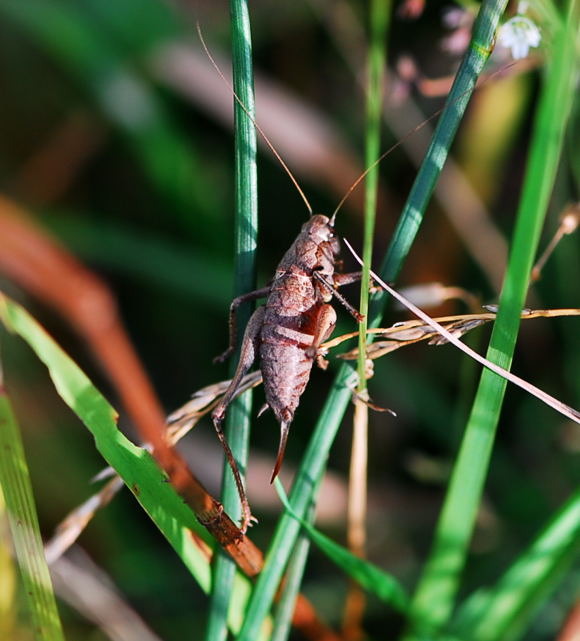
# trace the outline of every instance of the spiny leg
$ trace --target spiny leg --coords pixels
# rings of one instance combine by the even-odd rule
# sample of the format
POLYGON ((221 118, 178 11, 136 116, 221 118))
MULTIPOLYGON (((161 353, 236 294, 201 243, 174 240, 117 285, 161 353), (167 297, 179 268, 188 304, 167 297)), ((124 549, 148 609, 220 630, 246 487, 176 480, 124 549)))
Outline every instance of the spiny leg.
POLYGON ((267 296, 270 291, 270 286, 249 292, 235 298, 230 305, 229 316, 229 347, 220 355, 214 358, 214 363, 219 363, 223 362, 233 354, 236 348, 237 336, 237 309, 243 303, 267 296))
POLYGON ((212 413, 212 419, 234 477, 241 503, 243 514, 241 528, 243 534, 251 523, 252 517, 249 504, 241 478, 238 467, 221 427, 226 411, 240 385, 242 379, 254 362, 259 344, 259 338, 262 327, 265 310, 265 307, 259 307, 252 315, 247 325, 242 344, 239 361, 234 375, 226 392, 212 413))
POLYGON ((230 467, 232 471, 238 492, 242 508, 242 518, 240 526, 241 533, 245 534, 248 528, 256 519, 252 516, 250 507, 238 467, 221 426, 221 421, 214 420, 214 424, 217 434, 225 453, 230 467))
POLYGON ((335 287, 339 287, 360 281, 362 278, 362 271, 355 271, 357 272, 341 273, 334 273, 333 278, 333 283, 335 287))
MULTIPOLYGON (((363 320, 363 316, 339 293, 333 285, 324 278, 320 273, 315 271, 313 274, 314 278, 324 285, 325 287, 333 296, 339 300, 347 310, 359 323, 363 320)), ((351 276, 351 274, 344 274, 341 276, 351 276)), ((355 282, 356 279, 354 279, 348 282, 355 282)), ((341 284, 347 284, 347 282, 342 282, 341 284)))
MULTIPOLYGON (((333 276, 333 283, 335 288, 350 284, 355 282, 359 282, 362 278, 362 271, 356 271, 358 272, 340 273, 335 273, 333 276)), ((381 287, 376 285, 376 284, 371 277, 370 289, 370 293, 375 293, 383 290, 381 287)))

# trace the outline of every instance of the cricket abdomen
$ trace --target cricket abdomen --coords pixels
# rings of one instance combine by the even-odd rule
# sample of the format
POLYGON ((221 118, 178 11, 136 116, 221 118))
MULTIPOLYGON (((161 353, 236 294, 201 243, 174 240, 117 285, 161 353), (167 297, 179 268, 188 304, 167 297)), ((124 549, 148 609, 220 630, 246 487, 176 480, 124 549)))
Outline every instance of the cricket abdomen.
MULTIPOLYGON (((263 377, 266 400, 273 411, 278 421, 291 422, 300 399, 309 379, 314 359, 306 355, 306 348, 313 343, 311 335, 309 344, 305 341, 301 341, 299 346, 286 339, 279 340, 275 337, 269 337, 263 340, 260 350, 261 358, 261 369, 263 377)), ((305 339, 309 335, 303 335, 305 339)))
POLYGON ((260 357, 266 399, 278 421, 291 422, 301 396, 308 382, 313 363, 313 356, 307 352, 313 343, 314 331, 312 320, 319 305, 312 279, 301 273, 287 273, 274 280, 266 306, 261 334, 260 357))

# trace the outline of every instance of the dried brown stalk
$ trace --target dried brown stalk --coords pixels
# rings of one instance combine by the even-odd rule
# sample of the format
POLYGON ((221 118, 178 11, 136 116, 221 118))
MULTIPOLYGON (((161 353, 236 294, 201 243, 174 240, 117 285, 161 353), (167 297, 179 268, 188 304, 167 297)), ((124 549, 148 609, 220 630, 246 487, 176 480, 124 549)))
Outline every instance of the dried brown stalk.
MULTIPOLYGON (((438 333, 444 339, 449 342, 486 368, 531 394, 564 416, 580 424, 580 412, 552 396, 516 375, 485 358, 463 343, 450 331, 429 316, 400 293, 382 280, 376 273, 371 270, 371 275, 375 282, 413 313, 419 319, 438 333)), ((349 243, 345 240, 346 245, 357 261, 362 265, 362 259, 358 256, 349 243)), ((578 310, 573 310, 572 315, 578 315, 578 310)), ((548 309, 543 315, 552 315, 548 309)))
MULTIPOLYGON (((410 320, 394 324, 388 328, 376 328, 367 330, 367 334, 375 335, 378 340, 367 346, 367 358, 374 360, 400 348, 422 341, 426 341, 431 345, 443 345, 450 341, 441 335, 436 329, 422 320, 410 320)), ((495 312, 491 311, 478 314, 469 314, 440 317, 432 319, 457 338, 476 328, 495 320, 496 316, 495 312)), ((575 316, 580 316, 580 308, 564 308, 549 310, 523 310, 521 316, 521 320, 575 316)), ((358 336, 358 332, 351 332, 334 338, 324 343, 321 348, 327 351, 336 347, 342 343, 358 336)), ((347 360, 355 360, 359 357, 357 347, 337 357, 347 360)))

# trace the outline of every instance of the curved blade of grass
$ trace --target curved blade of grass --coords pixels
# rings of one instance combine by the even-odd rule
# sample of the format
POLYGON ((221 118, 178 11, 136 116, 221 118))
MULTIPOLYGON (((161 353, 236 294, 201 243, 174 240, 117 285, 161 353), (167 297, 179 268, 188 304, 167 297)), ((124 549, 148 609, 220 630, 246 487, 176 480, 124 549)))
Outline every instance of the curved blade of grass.
MULTIPOLYGON (((478 77, 488 57, 500 17, 506 5, 506 0, 484 0, 474 27, 472 41, 456 77, 454 84, 423 163, 415 181, 380 273, 387 282, 394 280, 408 253, 417 233, 432 192, 478 77)), ((328 455, 351 395, 348 385, 352 380, 353 368, 346 364, 340 368, 302 460, 288 500, 295 513, 302 519, 313 497, 317 479, 321 476, 325 468, 328 455)), ((300 530, 298 522, 285 513, 279 521, 267 554, 264 567, 254 588, 240 636, 240 641, 252 641, 270 608, 278 585, 300 530)), ((369 326, 379 326, 387 296, 380 296, 370 304, 369 326)))
POLYGON ((18 425, 4 388, 0 385, 0 486, 4 499, 14 547, 22 579, 24 599, 30 612, 32 623, 30 630, 37 641, 64 641, 64 637, 48 568, 45 557, 29 472, 18 425))
MULTIPOLYGON (((44 330, 23 308, 0 293, 0 319, 9 330, 23 338, 47 367, 58 393, 65 402, 79 417, 93 435, 98 450, 109 465, 113 467, 163 534, 205 593, 211 590, 210 547, 214 543, 206 530, 199 523, 194 514, 174 489, 149 453, 145 450, 134 445, 118 430, 116 423, 116 412, 85 375, 44 330)), ((233 631, 239 630, 241 618, 249 593, 249 583, 243 576, 237 576, 234 589, 238 609, 230 611, 228 620, 233 631)))
MULTIPOLYGON (((256 153, 256 133, 251 117, 255 119, 251 33, 247 0, 230 0, 232 43, 232 67, 234 91, 247 109, 248 113, 234 100, 234 107, 236 207, 235 228, 235 282, 234 295, 238 296, 255 289, 255 258, 257 242, 258 208, 256 153)), ((236 566, 226 554, 217 551, 213 574, 214 580, 208 621, 204 638, 208 641, 224 641, 227 637, 227 618, 236 566)), ((228 409, 225 434, 243 477, 247 461, 252 403, 252 394, 250 390, 234 401, 228 409)), ((229 466, 224 464, 221 500, 227 512, 239 518, 241 510, 238 494, 229 466)), ((238 310, 238 327, 241 335, 249 319, 252 307, 247 303, 238 310)), ((239 356, 239 348, 230 365, 230 372, 233 376, 239 356)))
POLYGON ((107 117, 125 136, 138 162, 151 182, 167 196, 180 214, 184 225, 190 225, 192 209, 209 218, 215 207, 216 190, 209 189, 202 165, 194 157, 191 147, 191 137, 180 132, 149 85, 116 49, 114 40, 109 34, 99 31, 97 22, 78 5, 54 0, 48 3, 38 0, 27 2, 0 2, 0 11, 21 28, 30 34, 31 38, 63 67, 73 75, 107 117))
POLYGON ((278 478, 275 482, 278 494, 288 514, 298 521, 301 526, 306 531, 313 542, 340 568, 369 592, 388 603, 400 612, 408 612, 409 598, 405 591, 398 581, 391 575, 369 562, 356 556, 344 547, 338 544, 315 528, 306 520, 298 516, 293 510, 278 478))
POLYGON ((564 571, 570 567, 580 552, 580 490, 577 490, 552 518, 550 522, 529 547, 504 574, 493 588, 476 592, 462 605, 450 631, 458 636, 476 641, 511 641, 522 636, 539 607, 553 589, 564 571))
MULTIPOLYGON (((554 43, 554 55, 546 75, 538 107, 528 165, 517 220, 513 245, 497 318, 486 357, 506 369, 510 368, 530 273, 538 242, 539 235, 555 177, 574 90, 575 35, 578 28, 578 1, 571 0, 568 5, 568 20, 554 43)), ((507 381, 486 369, 482 374, 479 387, 443 507, 431 553, 413 599, 413 613, 436 627, 444 624, 449 616, 458 587, 487 470, 507 381)))

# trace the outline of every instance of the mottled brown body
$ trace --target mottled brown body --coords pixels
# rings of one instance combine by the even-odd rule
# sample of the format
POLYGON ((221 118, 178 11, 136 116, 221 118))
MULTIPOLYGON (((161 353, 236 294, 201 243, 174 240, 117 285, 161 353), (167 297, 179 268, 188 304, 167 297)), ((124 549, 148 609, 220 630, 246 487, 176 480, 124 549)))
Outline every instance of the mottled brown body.
POLYGON ((290 423, 309 378, 318 346, 332 333, 335 322, 335 312, 327 303, 332 297, 332 290, 314 275, 315 271, 329 285, 334 286, 334 270, 335 258, 339 251, 339 244, 326 216, 317 215, 305 224, 301 232, 278 266, 265 306, 265 311, 260 334, 260 356, 266 399, 279 422, 290 423))
POLYGON ((220 427, 227 407, 236 393, 241 380, 259 354, 267 407, 271 408, 280 425, 281 432, 279 450, 271 481, 277 476, 283 459, 289 426, 292 421, 301 396, 308 382, 313 364, 319 355, 319 347, 332 333, 336 320, 336 312, 329 303, 333 296, 338 297, 358 321, 360 316, 336 291, 336 287, 360 279, 360 274, 335 274, 335 265, 340 246, 329 217, 315 214, 304 224, 300 233, 279 264, 270 286, 234 299, 230 312, 230 347, 218 360, 225 360, 234 350, 236 309, 244 301, 266 296, 266 304, 254 312, 246 328, 237 369, 228 389, 212 414, 213 419, 234 474, 244 509, 244 524, 248 524, 251 517, 237 468, 220 427))

